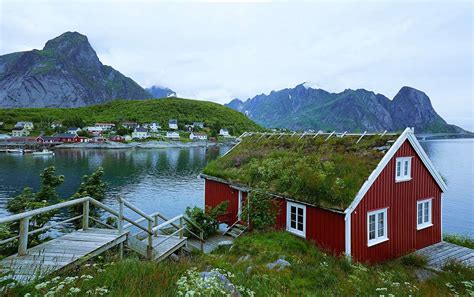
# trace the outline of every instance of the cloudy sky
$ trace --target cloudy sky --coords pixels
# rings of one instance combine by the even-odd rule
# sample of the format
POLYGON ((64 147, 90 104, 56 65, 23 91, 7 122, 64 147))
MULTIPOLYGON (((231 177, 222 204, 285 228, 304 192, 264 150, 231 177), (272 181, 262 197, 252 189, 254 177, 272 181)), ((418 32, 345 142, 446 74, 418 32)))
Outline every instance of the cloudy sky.
POLYGON ((395 2, 381 1, 283 2, 261 3, 181 2, 85 0, 81 1, 42 1, 0 0, 0 54, 43 47, 46 41, 66 31, 77 31, 87 36, 104 64, 111 65, 143 86, 160 85, 170 87, 183 97, 209 100, 224 103, 235 97, 244 99, 262 93, 293 86, 306 81, 329 91, 339 92, 347 88, 365 88, 392 98, 402 86, 407 85, 425 91, 431 99, 436 110, 449 122, 474 131, 473 64, 473 1, 399 1, 395 2))

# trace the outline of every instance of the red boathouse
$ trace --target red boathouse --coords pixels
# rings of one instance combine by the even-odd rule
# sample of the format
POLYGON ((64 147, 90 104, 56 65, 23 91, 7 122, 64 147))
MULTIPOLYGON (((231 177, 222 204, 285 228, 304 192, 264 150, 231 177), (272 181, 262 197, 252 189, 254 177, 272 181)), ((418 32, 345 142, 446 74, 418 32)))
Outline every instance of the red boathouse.
POLYGON ((402 134, 396 135, 318 133, 298 135, 250 133, 244 134, 240 143, 219 159, 210 163, 204 170, 202 176, 205 180, 205 206, 214 207, 224 201, 229 201, 228 213, 220 220, 230 225, 241 219, 241 212, 249 193, 257 188, 267 191, 278 203, 278 213, 275 226, 311 241, 320 247, 337 255, 345 254, 357 261, 374 263, 399 257, 442 240, 442 193, 448 188, 432 164, 411 130, 407 128, 402 134))

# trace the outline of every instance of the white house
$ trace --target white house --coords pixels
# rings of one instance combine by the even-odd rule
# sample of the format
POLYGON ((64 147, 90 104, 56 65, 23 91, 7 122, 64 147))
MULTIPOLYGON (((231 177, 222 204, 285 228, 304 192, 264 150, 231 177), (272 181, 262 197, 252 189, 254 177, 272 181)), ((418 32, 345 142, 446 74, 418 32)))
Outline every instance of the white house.
POLYGON ((229 137, 230 135, 228 130, 224 128, 221 128, 219 132, 219 135, 225 137, 229 137))
POLYGON ((12 136, 15 137, 22 137, 29 136, 30 132, 30 130, 26 128, 22 127, 16 127, 12 129, 12 136))
POLYGON ((84 130, 85 130, 92 134, 93 135, 97 136, 102 134, 104 131, 105 130, 101 127, 93 126, 91 127, 85 127, 84 130))
POLYGON ((135 139, 145 139, 149 137, 149 134, 147 129, 142 127, 137 127, 132 133, 132 138, 135 139))
POLYGON ((99 122, 95 124, 95 127, 99 127, 103 129, 104 130, 109 130, 115 127, 115 124, 111 123, 107 123, 99 122))
POLYGON ((54 129, 62 127, 62 126, 61 122, 57 121, 53 121, 50 126, 53 130, 54 129))
POLYGON ((33 130, 34 128, 33 122, 18 122, 15 124, 15 128, 24 128, 29 130, 33 130))
POLYGON ((178 132, 172 131, 167 131, 166 136, 169 139, 175 140, 179 140, 180 138, 180 136, 178 132))
POLYGON ((176 119, 170 119, 169 122, 169 129, 177 130, 178 128, 178 123, 176 119))
POLYGON ((197 140, 206 141, 207 139, 207 134, 203 133, 196 132, 192 132, 189 137, 190 137, 191 140, 197 140))
POLYGON ((78 132, 82 130, 81 129, 77 127, 70 127, 68 128, 66 133, 71 134, 76 134, 76 136, 78 132))
POLYGON ((161 127, 158 123, 154 122, 153 122, 149 124, 148 123, 148 127, 152 133, 153 131, 154 133, 159 132, 159 131, 161 128, 161 127))
POLYGON ((203 127, 204 129, 204 123, 202 122, 193 122, 193 127, 195 128, 197 127, 202 129, 203 127))
POLYGON ((134 128, 138 127, 138 123, 131 121, 126 121, 122 123, 122 125, 124 128, 131 129, 136 129, 134 128))

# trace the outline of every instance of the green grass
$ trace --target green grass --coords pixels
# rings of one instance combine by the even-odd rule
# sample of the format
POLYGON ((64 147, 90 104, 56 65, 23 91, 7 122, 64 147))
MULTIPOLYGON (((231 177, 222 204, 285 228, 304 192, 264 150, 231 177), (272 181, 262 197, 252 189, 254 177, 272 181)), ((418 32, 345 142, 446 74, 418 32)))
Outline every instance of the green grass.
POLYGON ((458 235, 452 234, 445 234, 443 237, 444 240, 448 242, 449 242, 472 249, 474 249, 474 240, 471 238, 467 236, 458 235))
POLYGON ((91 125, 97 122, 120 122, 128 120, 132 120, 140 123, 153 122, 159 122, 165 130, 168 125, 168 119, 177 119, 179 124, 183 124, 191 123, 195 121, 203 121, 207 127, 215 126, 228 128, 234 135, 238 135, 246 131, 258 131, 263 129, 241 113, 216 103, 197 100, 170 98, 164 99, 138 100, 118 100, 99 105, 77 108, 34 108, 0 109, 0 120, 10 125, 18 121, 33 121, 36 126, 47 126, 52 122, 56 120, 63 121, 74 121, 81 118, 87 125, 91 125))
POLYGON ((385 145, 388 140, 396 138, 398 136, 366 136, 357 144, 358 136, 333 137, 325 141, 327 136, 298 138, 298 136, 291 137, 287 136, 281 138, 275 137, 263 140, 258 136, 247 137, 233 150, 225 156, 209 163, 202 171, 206 174, 222 178, 234 182, 243 184, 324 207, 339 209, 344 209, 351 203, 361 186, 378 164, 384 153, 373 148, 385 145))
MULTIPOLYGON (((233 284, 245 287, 255 292, 255 296, 375 296, 393 294, 397 296, 433 296, 468 295, 473 292, 470 286, 474 286, 474 270, 457 264, 449 264, 445 270, 426 282, 419 282, 415 276, 415 271, 419 265, 412 265, 413 261, 397 260, 372 266, 348 262, 345 258, 329 256, 309 243, 286 232, 252 233, 239 238, 231 249, 222 248, 209 255, 197 254, 184 258, 176 262, 169 260, 159 263, 141 261, 135 258, 130 258, 107 265, 103 259, 96 260, 95 266, 83 267, 79 271, 70 272, 69 276, 80 276, 64 288, 62 292, 72 287, 78 287, 81 291, 77 296, 90 296, 86 292, 103 286, 110 292, 110 296, 177 296, 177 280, 185 274, 187 270, 195 267, 198 272, 218 268, 231 272, 234 276, 231 280, 233 284), (269 270, 266 265, 282 257, 292 265, 281 271, 269 270), (86 281, 82 275, 91 275, 92 279, 86 281), (249 256, 248 260, 242 260, 242 256, 249 256)), ((16 288, 5 294, 9 296, 22 296, 27 293, 46 293, 50 287, 56 286, 67 276, 63 276, 54 284, 50 284, 44 289, 35 289, 35 284, 16 288)))

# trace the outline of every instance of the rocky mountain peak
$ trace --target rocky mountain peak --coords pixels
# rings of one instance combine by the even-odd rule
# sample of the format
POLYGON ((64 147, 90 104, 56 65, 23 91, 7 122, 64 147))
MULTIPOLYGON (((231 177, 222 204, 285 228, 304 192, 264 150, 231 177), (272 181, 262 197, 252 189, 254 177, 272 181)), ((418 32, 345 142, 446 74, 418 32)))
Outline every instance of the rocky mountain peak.
POLYGON ((59 36, 46 42, 42 52, 49 54, 57 56, 61 56, 76 62, 89 64, 91 63, 95 64, 99 63, 99 59, 96 53, 89 42, 87 36, 81 34, 77 32, 65 32, 59 36))

